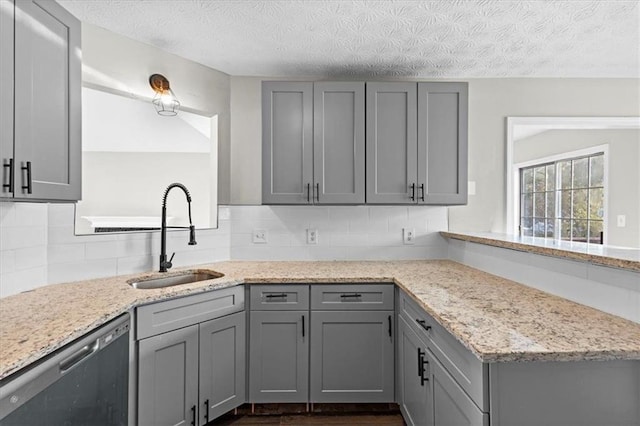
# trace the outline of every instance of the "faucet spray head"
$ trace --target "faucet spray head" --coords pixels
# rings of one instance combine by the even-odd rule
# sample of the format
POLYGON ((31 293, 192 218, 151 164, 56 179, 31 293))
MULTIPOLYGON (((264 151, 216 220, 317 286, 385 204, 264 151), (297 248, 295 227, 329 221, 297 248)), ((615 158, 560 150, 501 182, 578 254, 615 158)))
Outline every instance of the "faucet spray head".
POLYGON ((188 245, 197 245, 197 243, 195 237, 195 226, 191 225, 189 227, 189 240, 188 245))

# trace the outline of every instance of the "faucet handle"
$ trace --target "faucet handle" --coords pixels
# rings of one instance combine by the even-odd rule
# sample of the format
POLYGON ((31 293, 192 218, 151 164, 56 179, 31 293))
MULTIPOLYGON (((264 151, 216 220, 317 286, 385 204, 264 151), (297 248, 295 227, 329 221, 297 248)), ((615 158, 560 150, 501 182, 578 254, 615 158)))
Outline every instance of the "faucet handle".
POLYGON ((175 255, 175 251, 171 256, 169 260, 165 262, 165 265, 166 269, 170 269, 173 265, 172 266, 172 261, 175 255))

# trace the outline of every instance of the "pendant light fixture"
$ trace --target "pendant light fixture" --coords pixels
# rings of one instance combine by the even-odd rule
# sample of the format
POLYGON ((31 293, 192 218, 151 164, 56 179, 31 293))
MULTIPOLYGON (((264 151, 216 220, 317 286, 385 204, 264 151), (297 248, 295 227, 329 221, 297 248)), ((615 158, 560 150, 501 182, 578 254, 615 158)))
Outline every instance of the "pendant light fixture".
POLYGON ((153 99, 152 102, 158 114, 165 116, 173 116, 177 115, 181 103, 178 101, 170 87, 169 81, 162 75, 158 74, 154 74, 149 77, 149 82, 156 94, 153 99))

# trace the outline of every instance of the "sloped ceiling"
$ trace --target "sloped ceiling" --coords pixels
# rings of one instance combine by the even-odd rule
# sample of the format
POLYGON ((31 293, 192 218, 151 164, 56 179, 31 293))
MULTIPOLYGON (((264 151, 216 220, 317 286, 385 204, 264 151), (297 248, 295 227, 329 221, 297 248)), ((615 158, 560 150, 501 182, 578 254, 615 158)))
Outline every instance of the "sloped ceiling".
POLYGON ((275 76, 328 76, 495 77, 640 77, 640 2, 613 0, 596 1, 580 0, 510 1, 506 0, 376 1, 307 0, 273 1, 239 0, 60 0, 61 4, 81 20, 152 45, 232 75, 275 76))

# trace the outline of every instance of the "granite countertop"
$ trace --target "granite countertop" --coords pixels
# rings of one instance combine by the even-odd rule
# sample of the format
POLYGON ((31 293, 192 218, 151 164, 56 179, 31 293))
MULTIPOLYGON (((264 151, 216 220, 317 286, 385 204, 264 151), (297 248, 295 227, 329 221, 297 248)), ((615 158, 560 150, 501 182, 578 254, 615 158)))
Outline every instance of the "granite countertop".
POLYGON ((607 360, 617 359, 640 360, 640 324, 635 323, 448 260, 422 260, 418 261, 398 261, 250 262, 232 261, 209 264, 187 269, 214 270, 225 274, 223 278, 161 289, 139 290, 127 285, 128 280, 160 275, 159 273, 139 274, 45 286, 35 290, 0 299, 0 378, 5 377, 135 306, 164 299, 247 283, 341 283, 394 282, 412 296, 429 314, 483 362, 607 360))
POLYGON ((526 237, 514 235, 494 233, 484 233, 472 232, 468 233, 440 232, 443 237, 504 248, 544 255, 588 262, 593 264, 630 270, 640 272, 640 249, 608 246, 550 239, 537 237, 526 237))

